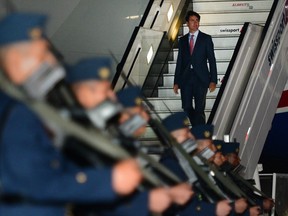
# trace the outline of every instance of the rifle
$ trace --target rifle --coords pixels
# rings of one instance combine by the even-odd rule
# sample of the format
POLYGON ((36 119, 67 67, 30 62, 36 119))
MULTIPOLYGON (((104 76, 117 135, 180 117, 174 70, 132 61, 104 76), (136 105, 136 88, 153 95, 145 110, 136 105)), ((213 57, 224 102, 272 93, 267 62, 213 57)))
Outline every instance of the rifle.
MULTIPOLYGON (((110 158, 117 160, 121 160, 130 158, 131 156, 127 151, 120 146, 113 144, 112 140, 108 137, 103 135, 100 131, 93 128, 93 130, 88 130, 82 126, 76 123, 69 118, 60 115, 58 111, 53 107, 43 101, 34 100, 28 97, 21 91, 7 80, 3 73, 0 73, 0 88, 5 92, 12 97, 17 99, 25 104, 36 113, 45 122, 50 122, 52 121, 56 124, 68 135, 74 136, 81 140, 90 147, 103 154, 110 158)), ((153 186, 165 186, 161 180, 151 172, 143 168, 141 170, 145 179, 153 186)), ((180 179, 175 179, 176 182, 180 179)))
POLYGON ((224 187, 232 192, 236 197, 240 198, 242 197, 246 199, 250 205, 254 206, 257 204, 251 198, 240 189, 230 177, 226 175, 226 176, 221 172, 218 169, 215 165, 209 162, 208 161, 208 160, 199 155, 199 157, 204 164, 209 167, 211 171, 215 177, 222 185, 224 187))
POLYGON ((206 197, 209 202, 214 203, 219 200, 214 199, 208 194, 210 193, 203 188, 198 178, 200 178, 216 196, 220 199, 225 199, 228 197, 220 189, 215 182, 211 180, 198 164, 194 160, 176 141, 157 119, 156 120, 151 117, 149 123, 152 128, 154 132, 158 137, 161 143, 165 146, 172 149, 180 164, 183 170, 188 178, 190 183, 198 189, 206 197))
POLYGON ((243 177, 236 173, 232 171, 227 172, 234 178, 239 181, 246 187, 254 192, 259 193, 263 198, 270 199, 270 197, 268 196, 263 192, 257 188, 253 185, 248 182, 243 177))
MULTIPOLYGON (((97 109, 86 111, 82 109, 76 107, 80 107, 80 106, 75 99, 72 92, 62 83, 58 83, 55 89, 49 93, 49 97, 50 101, 58 107, 64 107, 68 108, 71 113, 75 113, 75 106, 76 108, 76 112, 80 113, 80 115, 86 119, 85 124, 90 126, 91 130, 107 129, 107 125, 110 124, 110 125, 115 123, 115 119, 119 114, 123 110, 120 104, 116 102, 110 102, 106 101, 104 104, 99 105, 97 109)), ((181 180, 177 176, 164 166, 156 161, 155 159, 138 150, 139 145, 135 139, 128 138, 123 134, 115 127, 113 131, 115 134, 108 133, 107 135, 111 138, 113 143, 118 145, 127 151, 130 156, 135 156, 137 155, 140 160, 146 164, 148 164, 164 178, 166 182, 168 181, 170 185, 180 184, 181 180)), ((162 185, 166 185, 163 181, 162 185)))

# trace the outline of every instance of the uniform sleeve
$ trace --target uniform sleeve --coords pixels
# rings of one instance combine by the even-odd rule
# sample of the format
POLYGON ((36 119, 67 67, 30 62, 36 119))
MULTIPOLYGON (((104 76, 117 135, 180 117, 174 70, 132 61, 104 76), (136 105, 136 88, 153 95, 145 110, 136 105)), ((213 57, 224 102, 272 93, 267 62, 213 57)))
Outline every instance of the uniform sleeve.
POLYGON ((207 56, 209 64, 210 76, 210 82, 216 83, 217 85, 217 71, 216 60, 214 52, 214 45, 211 36, 208 36, 207 43, 207 56))
POLYGON ((6 193, 10 193, 37 200, 44 201, 82 202, 107 202, 118 198, 113 190, 111 182, 111 178, 112 172, 111 168, 96 169, 92 168, 88 169, 82 169, 63 157, 60 152, 55 149, 48 136, 46 131, 37 116, 23 105, 20 105, 13 108, 8 117, 2 134, 1 153, 1 173, 3 189, 6 193))
POLYGON ((180 165, 178 161, 175 157, 173 157, 170 155, 163 155, 165 156, 161 157, 160 162, 162 164, 170 170, 182 180, 185 181, 188 179, 185 173, 180 165))
POLYGON ((188 203, 187 203, 185 207, 179 213, 180 216, 187 216, 196 215, 194 216, 201 215, 210 216, 215 215, 216 209, 216 204, 213 204, 200 200, 197 199, 198 194, 188 203))

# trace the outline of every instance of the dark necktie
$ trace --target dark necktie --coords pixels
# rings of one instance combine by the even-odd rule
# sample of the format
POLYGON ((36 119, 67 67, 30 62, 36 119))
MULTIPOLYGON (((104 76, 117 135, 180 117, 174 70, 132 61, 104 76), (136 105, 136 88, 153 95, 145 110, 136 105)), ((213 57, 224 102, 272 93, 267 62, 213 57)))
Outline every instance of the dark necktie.
POLYGON ((190 45, 190 54, 192 55, 194 47, 194 35, 191 35, 190 38, 189 47, 190 45))

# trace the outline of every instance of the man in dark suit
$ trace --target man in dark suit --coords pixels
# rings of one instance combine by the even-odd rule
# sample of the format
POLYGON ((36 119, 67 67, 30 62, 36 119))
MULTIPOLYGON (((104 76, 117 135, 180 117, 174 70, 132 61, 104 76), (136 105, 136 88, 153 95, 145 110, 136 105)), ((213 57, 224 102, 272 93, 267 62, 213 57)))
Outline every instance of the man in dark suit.
POLYGON ((178 94, 178 90, 181 89, 181 93, 182 107, 188 116, 192 126, 203 124, 205 124, 205 115, 204 111, 205 109, 207 89, 212 92, 216 89, 217 79, 217 74, 216 61, 214 53, 214 47, 211 36, 204 33, 198 30, 200 19, 200 15, 193 11, 188 11, 185 19, 190 32, 179 39, 179 49, 173 87, 175 94, 178 94), (195 106, 191 105, 194 97, 195 106), (209 68, 208 70, 207 60, 209 63, 209 68))

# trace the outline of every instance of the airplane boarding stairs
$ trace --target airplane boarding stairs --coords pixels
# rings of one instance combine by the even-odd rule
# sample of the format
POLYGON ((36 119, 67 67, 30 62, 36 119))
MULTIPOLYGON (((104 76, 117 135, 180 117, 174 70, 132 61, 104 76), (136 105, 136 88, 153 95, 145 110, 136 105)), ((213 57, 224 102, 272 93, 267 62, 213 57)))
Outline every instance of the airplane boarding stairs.
MULTIPOLYGON (((261 0, 244 1, 220 0, 196 0, 188 6, 201 14, 200 30, 212 35, 216 56, 219 82, 215 93, 208 94, 205 111, 208 122, 215 124, 215 137, 222 140, 224 135, 229 135, 230 140, 235 140, 241 143, 240 150, 241 163, 245 168, 242 173, 245 178, 252 178, 275 113, 282 92, 287 81, 288 67, 287 61, 288 57, 287 12, 287 0, 261 0)), ((171 113, 181 111, 181 101, 179 95, 174 95, 172 88, 177 56, 177 39, 172 51, 166 58, 167 62, 157 62, 154 58, 152 62, 156 69, 161 69, 160 81, 149 71, 153 66, 146 62, 146 52, 149 48, 148 39, 158 38, 157 43, 164 43, 158 40, 166 38, 165 31, 159 31, 153 28, 153 21, 149 33, 145 24, 139 28, 144 34, 132 45, 127 57, 123 58, 118 71, 127 72, 125 80, 132 76, 133 84, 140 85, 159 116, 164 118, 171 113), (143 77, 149 78, 156 83, 145 86, 143 77), (153 88, 156 84, 156 94, 153 88)), ((142 141, 145 145, 160 144, 149 127, 147 133, 142 137, 142 141)), ((152 54, 153 58, 164 53, 157 44, 156 53, 152 54)), ((178 36, 184 35, 189 30, 184 24, 178 36)), ((123 79, 118 86, 116 80, 115 89, 124 88, 123 79)), ((172 25, 169 31, 175 32, 172 25)), ((168 50, 172 50, 168 43, 168 50)), ((186 9, 182 7, 182 12, 186 9)))
MULTIPOLYGON (((215 54, 217 63, 218 75, 218 82, 216 91, 212 93, 208 92, 205 112, 207 121, 221 86, 221 82, 227 70, 228 66, 233 54, 242 29, 244 22, 249 22, 265 26, 264 25, 271 8, 272 2, 271 0, 257 1, 244 1, 240 2, 230 1, 211 1, 195 0, 190 8, 192 8, 201 14, 200 30, 211 35, 214 43, 215 54)), ((160 117, 164 118, 172 113, 182 111, 180 95, 175 95, 172 89, 178 51, 177 46, 173 50, 172 58, 167 63, 167 68, 163 75, 161 84, 159 84, 157 94, 155 97, 149 97, 149 101, 154 105, 155 109, 160 117)), ((153 132, 148 126, 147 134, 142 139, 148 143, 158 143, 153 132)), ((179 33, 179 37, 184 34, 188 33, 188 27, 184 24, 179 33)), ((143 89, 145 93, 145 85, 143 89)))
MULTIPOLYGON (((267 20, 266 27, 260 25, 245 23, 243 30, 246 34, 239 38, 240 45, 236 45, 235 52, 231 52, 231 62, 227 63, 227 71, 224 79, 219 65, 223 65, 224 61, 219 60, 221 49, 219 49, 219 37, 213 37, 215 45, 215 52, 218 57, 217 65, 219 72, 219 79, 224 81, 222 91, 219 84, 217 91, 223 96, 221 102, 217 101, 213 107, 216 96, 207 95, 207 108, 206 112, 209 116, 210 108, 213 112, 207 122, 215 124, 215 138, 223 139, 224 135, 229 135, 231 141, 234 140, 240 142, 240 151, 241 163, 245 168, 242 173, 246 178, 252 178, 258 162, 268 133, 282 92, 287 81, 287 43, 286 34, 287 12, 285 8, 286 1, 276 1, 267 20), (216 109, 217 114, 213 113, 216 109)), ((175 64, 170 62, 168 75, 164 75, 164 84, 169 83, 169 87, 162 87, 158 88, 159 98, 154 98, 150 100, 159 112, 161 117, 165 117, 171 113, 181 110, 180 100, 179 96, 172 98, 173 71, 175 70, 175 64)), ((225 55, 230 52, 226 50, 225 55)), ((177 55, 173 56, 176 60, 177 55)), ((232 41, 231 37, 227 37, 232 41)))
MULTIPOLYGON (((227 84, 227 86, 237 86, 238 89, 247 90, 239 94, 233 90, 227 90, 226 98, 232 98, 220 108, 218 106, 217 111, 235 102, 234 97, 239 97, 239 101, 245 100, 236 106, 240 110, 234 109, 232 113, 226 111, 219 119, 225 119, 224 116, 235 115, 226 122, 219 123, 215 120, 211 121, 212 117, 207 120, 215 124, 215 136, 221 140, 225 134, 229 134, 231 139, 235 139, 241 143, 241 151, 242 163, 246 168, 245 172, 246 177, 252 177, 259 158, 272 120, 275 113, 275 108, 285 85, 286 81, 285 73, 283 68, 278 68, 274 61, 281 61, 278 65, 285 65, 285 60, 277 60, 280 52, 280 56, 285 56, 285 47, 282 49, 279 43, 284 44, 286 31, 282 27, 286 24, 280 23, 281 19, 275 19, 269 24, 274 30, 266 30, 260 27, 266 22, 273 1, 268 0, 260 1, 261 0, 236 2, 234 1, 208 1, 198 0, 193 2, 192 8, 200 13, 201 17, 200 30, 212 35, 215 47, 215 52, 219 77, 219 81, 216 92, 207 95, 206 109, 207 119, 210 114, 218 93, 221 89, 221 80, 228 80, 228 72, 232 67, 230 60, 237 61, 241 82, 231 74, 231 81, 234 77, 234 84, 227 84), (243 23, 247 21, 255 25, 248 25, 248 36, 252 35, 253 39, 243 39, 253 43, 256 50, 252 50, 249 46, 245 51, 245 47, 235 47, 244 24, 243 23), (265 54, 270 55, 270 60, 271 68, 268 67, 268 72, 261 74, 263 59, 268 58, 265 54), (262 31, 267 31, 268 39, 264 38, 260 35, 262 31), (239 62, 236 58, 239 50, 242 55, 239 62), (245 75, 244 70, 251 71, 251 77, 245 75), (257 58, 258 48, 263 56, 257 58), (224 124, 225 128, 222 133, 218 132, 224 124), (255 44, 266 40, 265 45, 255 44), (270 33, 276 31, 275 39, 270 33), (278 21, 282 26, 280 30, 277 26, 278 21), (269 89, 271 95, 266 98, 268 94, 269 89), (279 77, 275 71, 279 71, 279 77), (257 59, 255 66, 253 66, 256 59, 257 59), (259 103, 250 103, 257 102, 260 99, 259 103), (249 33, 251 29, 253 33, 249 33), (257 30, 260 34, 256 34, 257 30)), ((175 96, 172 90, 173 79, 178 51, 176 45, 172 50, 172 55, 168 55, 168 62, 164 63, 164 69, 161 80, 156 93, 148 99, 154 107, 158 115, 163 118, 170 114, 181 110, 181 101, 179 95, 175 96)), ((130 71, 133 82, 142 86, 143 92, 148 92, 152 89, 145 89, 143 77, 146 73, 146 79, 151 76, 150 71, 141 71, 148 66, 142 59, 144 55, 146 47, 140 47, 135 41, 137 50, 135 60, 137 67, 134 67, 134 61, 128 57, 135 50, 131 49, 126 60, 130 60, 130 67, 125 67, 125 62, 120 62, 124 65, 122 70, 128 72, 127 77, 129 80, 130 71), (136 57, 140 51, 139 58, 136 57)), ((149 127, 147 132, 142 138, 143 144, 152 144, 157 142, 154 134, 149 127)), ((184 25, 181 30, 182 35, 188 32, 188 28, 184 25)), ((286 2, 282 0, 278 1, 278 5, 282 4, 282 11, 286 12, 283 8, 286 2)), ((116 78, 116 85, 123 88, 127 84, 118 84, 116 78)), ((158 36, 165 38, 165 31, 158 36)), ((281 14, 281 8, 274 11, 281 14)), ((144 45, 149 44, 144 40, 144 45)), ((141 28, 145 32, 145 26, 141 28)), ((159 47, 159 55, 162 54, 159 47)), ((156 34, 158 31, 152 29, 156 34)), ((156 57, 157 53, 151 56, 156 57)), ((157 63, 154 58, 153 63, 157 63)))

